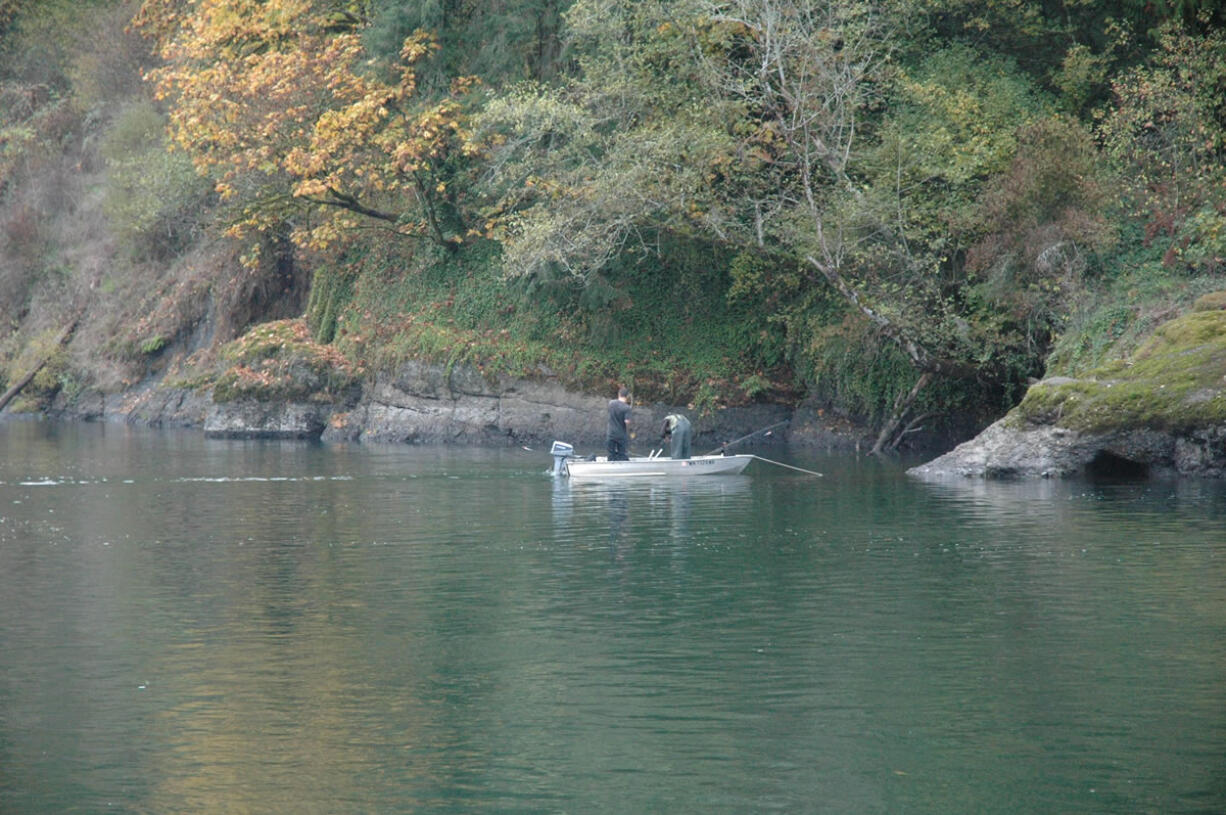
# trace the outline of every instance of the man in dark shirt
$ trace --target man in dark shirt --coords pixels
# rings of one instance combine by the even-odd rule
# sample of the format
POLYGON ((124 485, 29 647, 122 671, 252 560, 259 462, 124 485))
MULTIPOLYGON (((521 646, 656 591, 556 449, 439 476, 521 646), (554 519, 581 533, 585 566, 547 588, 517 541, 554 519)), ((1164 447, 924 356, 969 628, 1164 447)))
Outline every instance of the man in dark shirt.
POLYGON ((608 406, 608 413, 609 419, 606 440, 609 461, 624 461, 629 459, 628 452, 630 438, 629 433, 629 415, 631 411, 628 389, 624 386, 619 389, 617 399, 611 400, 608 406))

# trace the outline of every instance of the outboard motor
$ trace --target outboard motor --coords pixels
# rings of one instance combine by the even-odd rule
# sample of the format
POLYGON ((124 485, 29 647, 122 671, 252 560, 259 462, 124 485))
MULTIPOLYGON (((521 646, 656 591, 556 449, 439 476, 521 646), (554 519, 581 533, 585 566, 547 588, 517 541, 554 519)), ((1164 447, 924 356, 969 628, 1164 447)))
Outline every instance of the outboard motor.
POLYGON ((554 459, 554 463, 552 475, 557 476, 564 476, 568 474, 567 463, 567 459, 574 456, 574 450, 573 445, 555 440, 552 444, 550 452, 554 459))

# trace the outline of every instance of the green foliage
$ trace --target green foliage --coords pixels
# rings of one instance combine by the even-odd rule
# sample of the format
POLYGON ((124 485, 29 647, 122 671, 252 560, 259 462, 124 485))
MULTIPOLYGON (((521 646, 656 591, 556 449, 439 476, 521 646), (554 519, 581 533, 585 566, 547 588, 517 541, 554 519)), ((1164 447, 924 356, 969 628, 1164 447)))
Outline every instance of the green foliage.
POLYGON ((561 87, 522 86, 490 102, 477 123, 477 136, 493 153, 486 191, 496 199, 496 236, 504 246, 504 264, 510 276, 547 279, 560 274, 591 282, 622 254, 651 251, 655 235, 693 232, 710 213, 705 193, 717 168, 729 163, 734 141, 727 128, 736 120, 735 104, 712 95, 698 78, 702 62, 690 39, 692 4, 663 2, 613 3, 579 0, 567 14, 578 71, 561 87), (612 27, 620 36, 607 36, 612 27))
POLYGON ((1110 262, 1120 270, 1066 306, 1068 320, 1066 328, 1058 337, 1047 360, 1047 375, 1082 376, 1112 358, 1126 358, 1160 325, 1190 307, 1197 298, 1221 288, 1221 277, 1213 275, 1194 276, 1174 275, 1163 267, 1159 251, 1151 249, 1147 251, 1113 255, 1110 262))
POLYGON ((733 283, 728 271, 733 259, 727 251, 706 242, 666 235, 658 237, 660 255, 624 259, 609 270, 609 281, 619 297, 610 297, 605 305, 582 315, 595 352, 622 361, 616 366, 634 375, 640 395, 655 394, 675 404, 699 398, 704 389, 717 395, 718 404, 738 403, 766 396, 787 396, 794 387, 787 359, 784 326, 754 304, 727 295, 733 283), (605 321, 615 326, 619 332, 613 337, 597 329, 605 321))
MULTIPOLYGON (((1051 115, 1026 122, 1015 129, 1016 144, 1009 166, 995 176, 980 201, 984 226, 997 231, 1007 229, 1020 230, 1068 217, 1070 212, 1087 211, 1086 218, 1093 218, 1108 205, 1108 193, 1093 137, 1089 130, 1075 120, 1061 115, 1051 115)), ((1094 246, 1104 241, 1095 233, 1080 224, 1066 227, 1069 238, 1088 246, 1094 246)))
MULTIPOLYGON (((37 366, 41 365, 30 382, 23 389, 11 408, 15 412, 37 411, 47 407, 66 382, 72 379, 67 348, 59 344, 61 332, 55 327, 32 332, 22 348, 15 350, 9 358, 3 359, 6 369, 4 379, 7 385, 25 377, 37 366)), ((0 358, 9 356, 6 352, 0 358)))
POLYGON ((45 86, 13 82, 0 82, 0 193, 35 176, 45 173, 45 168, 59 159, 65 141, 79 122, 67 99, 45 86))
POLYGON ((59 348, 52 353, 45 364, 22 392, 22 396, 25 400, 40 405, 47 405, 60 390, 68 373, 68 355, 65 349, 59 348))
POLYGON ((1114 4, 1088 0, 1057 3, 1036 3, 1025 0, 917 0, 917 5, 928 13, 932 33, 940 40, 956 40, 974 44, 980 49, 1014 59, 1033 79, 1068 91, 1070 110, 1081 110, 1083 104, 1103 101, 1107 76, 1132 63, 1148 47, 1152 30, 1167 22, 1208 23, 1215 17, 1220 18, 1223 6, 1219 0, 1123 0, 1114 4))
POLYGON ((0 29, 4 36, 0 41, 0 78, 45 85, 63 90, 69 86, 66 72, 71 60, 74 32, 87 25, 93 15, 81 13, 83 4, 87 9, 98 7, 95 2, 78 3, 73 0, 51 0, 15 2, 6 0, 0 14, 0 18, 7 17, 8 26, 0 29))
POLYGON ((559 69, 562 50, 562 17, 571 0, 515 0, 497 3, 464 3, 453 0, 378 0, 374 5, 371 24, 363 36, 372 53, 387 57, 395 54, 407 36, 420 29, 433 32, 442 46, 440 53, 422 72, 423 85, 444 90, 454 76, 478 75, 486 84, 497 87, 524 79, 541 80, 554 76, 559 69))
POLYGON ((166 338, 160 335, 155 335, 148 338, 140 344, 140 353, 147 355, 153 355, 165 348, 167 342, 166 338))
POLYGON ((1193 304, 1192 311, 1217 311, 1226 310, 1226 291, 1216 291, 1200 296, 1193 304))
MULTIPOLYGON (((1226 24, 1226 4, 1219 0, 1156 0, 1142 4, 1143 11, 1149 14, 1151 23, 1170 21, 1182 23, 1190 28, 1207 33, 1226 24)), ((1130 5, 1135 7, 1138 0, 1131 0, 1130 5)))
POLYGON ((80 110, 90 110, 133 93, 140 87, 140 64, 147 51, 127 26, 131 13, 131 4, 122 0, 0 0, 0 81, 12 81, 48 88, 64 96, 73 95, 80 110))
POLYGON ((1058 68, 1052 69, 1052 83, 1061 93, 1060 103, 1062 108, 1073 114, 1079 114, 1101 98, 1108 85, 1111 65, 1108 55, 1095 52, 1086 44, 1074 43, 1066 52, 1058 68))
POLYGON ((1114 82, 1118 103, 1103 115, 1100 128, 1107 154, 1120 170, 1132 216, 1145 220, 1145 241, 1163 246, 1165 265, 1203 271, 1220 269, 1222 261, 1222 215, 1226 205, 1226 34, 1221 29, 1199 37, 1169 26, 1162 31, 1160 46, 1148 64, 1132 69, 1114 82))
POLYGON ((1018 148, 1008 169, 988 182, 970 225, 977 239, 964 256, 969 283, 968 298, 978 299, 1022 331, 1025 346, 1036 360, 1046 354, 1051 335, 1060 328, 1067 312, 1067 298, 1082 289, 1084 273, 1100 264, 1100 254, 1111 248, 1116 238, 1113 225, 1106 216, 1111 188, 1090 133, 1075 120, 1051 115, 1018 130, 1018 148))
POLYGON ((751 305, 727 303, 726 255, 701 243, 671 241, 661 259, 647 266, 625 260, 608 271, 596 298, 589 289, 525 281, 509 288, 499 273, 497 244, 476 245, 455 253, 400 255, 388 247, 357 260, 352 301, 340 316, 335 342, 349 357, 381 370, 393 369, 405 360, 419 358, 446 364, 469 363, 489 375, 539 376, 547 371, 574 386, 605 392, 617 381, 633 381, 639 399, 686 403, 705 391, 720 404, 739 404, 754 398, 790 397, 794 385, 780 354, 779 327, 751 305))
POLYGON ((1136 324, 1135 307, 1112 303, 1081 318, 1058 344, 1048 363, 1048 372, 1074 374, 1093 367, 1100 363, 1122 337, 1136 324))
POLYGON ((171 149, 165 139, 165 119, 148 102, 138 101, 126 107, 106 133, 100 150, 108 168, 103 210, 132 258, 139 260, 167 260, 183 251, 200 232, 212 198, 209 184, 197 175, 187 154, 171 149))
POLYGON ((981 53, 964 46, 952 45, 933 54, 916 67, 906 71, 899 81, 899 101, 903 106, 891 120, 909 147, 914 177, 941 180, 955 188, 1004 169, 1016 148, 1016 133, 1030 121, 1044 114, 1049 104, 1009 58, 981 53))
MULTIPOLYGON (((74 36, 65 74, 71 86, 74 104, 80 110, 105 117, 118 101, 140 96, 143 84, 142 75, 150 60, 148 45, 130 26, 132 6, 130 2, 98 2, 98 12, 83 19, 79 12, 67 29, 74 36)), ((59 28, 55 34, 61 42, 66 33, 65 28, 59 28)))
MULTIPOLYGON (((1051 100, 1011 59, 982 54, 967 46, 951 42, 900 69, 891 86, 886 117, 854 170, 863 189, 858 239, 826 265, 841 264, 841 276, 853 279, 858 308, 871 308, 876 321, 871 330, 895 341, 897 349, 922 348, 922 356, 908 349, 912 370, 909 374, 892 366, 863 372, 864 388, 858 394, 848 375, 834 375, 835 392, 854 394, 858 412, 876 419, 892 409, 894 399, 911 388, 925 357, 964 381, 948 386, 946 406, 975 415, 977 402, 996 405, 1018 391, 1025 378, 1040 370, 1053 322, 1059 319, 1048 306, 1061 295, 1055 281, 1081 274, 1083 252, 1063 232, 1082 238, 1096 221, 1067 213, 1072 206, 1089 197, 1095 175, 1066 177, 1070 165, 1079 171, 1093 163, 1064 156, 1069 144, 1092 146, 1088 134, 1074 126, 1062 128, 1051 100), (1049 172, 1042 162, 1058 154, 1062 163, 1049 172)), ((829 352, 810 347, 816 371, 840 371, 839 336, 849 336, 850 326, 828 318, 814 335, 833 345, 829 352)), ((865 365, 876 366, 881 350, 866 356, 865 365)), ((919 409, 933 394, 922 394, 919 409)))
POLYGON ((14 18, 25 3, 25 0, 0 0, 0 42, 8 34, 13 22, 14 18))
POLYGON ((1204 204, 1188 215, 1181 227, 1182 242, 1174 250, 1175 257, 1194 269, 1210 274, 1220 274, 1226 270, 1226 207, 1220 202, 1204 204))
POLYGON ((322 344, 331 344, 336 336, 339 316, 352 299, 354 286, 352 270, 339 265, 328 264, 317 267, 313 275, 305 318, 315 341, 322 344))
POLYGON ((837 405, 849 415, 871 424, 877 424, 888 416, 895 394, 908 388, 914 383, 916 374, 909 360, 892 345, 885 344, 860 321, 851 319, 834 325, 814 325, 806 351, 811 396, 820 403, 837 405))
POLYGON ((881 220, 894 221, 914 253, 934 254, 936 264, 947 266, 966 245, 979 211, 978 201, 986 182, 1007 170, 1019 148, 1019 136, 1032 123, 1050 114, 1051 103, 1009 59, 983 55, 968 47, 954 44, 935 52, 915 66, 904 71, 898 82, 891 114, 884 124, 878 148, 866 159, 864 170, 870 177, 869 193, 876 197, 881 220))

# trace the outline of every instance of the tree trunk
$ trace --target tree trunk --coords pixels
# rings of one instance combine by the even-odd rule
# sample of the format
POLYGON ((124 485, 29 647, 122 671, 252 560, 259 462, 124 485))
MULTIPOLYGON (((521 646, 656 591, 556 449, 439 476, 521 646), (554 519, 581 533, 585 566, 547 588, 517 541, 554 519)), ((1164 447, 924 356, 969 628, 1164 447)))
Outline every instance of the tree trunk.
POLYGON ((810 254, 806 259, 844 298, 904 352, 921 375, 910 391, 897 398, 890 418, 881 431, 871 451, 872 455, 880 455, 893 438, 898 437, 890 449, 897 447, 897 442, 910 428, 898 432, 919 393, 935 376, 960 377, 974 374, 974 369, 965 363, 935 356, 922 344, 909 334, 907 330, 867 304, 853 286, 848 283, 832 263, 823 263, 810 254))
POLYGON ((890 440, 894 437, 921 390, 932 380, 934 374, 930 371, 924 371, 909 392, 902 394, 896 399, 891 417, 882 429, 870 453, 874 455, 880 455, 890 440))
POLYGON ((974 375, 974 368, 962 362, 935 356, 922 344, 909 334, 906 329, 871 307, 831 264, 823 263, 810 254, 806 259, 845 299, 880 330, 882 334, 896 344, 907 356, 918 370, 944 376, 957 377, 974 375))
POLYGON ((937 414, 930 412, 913 418, 908 423, 906 427, 896 434, 894 439, 890 446, 890 451, 896 451, 899 446, 906 436, 924 429, 920 423, 931 418, 937 414))

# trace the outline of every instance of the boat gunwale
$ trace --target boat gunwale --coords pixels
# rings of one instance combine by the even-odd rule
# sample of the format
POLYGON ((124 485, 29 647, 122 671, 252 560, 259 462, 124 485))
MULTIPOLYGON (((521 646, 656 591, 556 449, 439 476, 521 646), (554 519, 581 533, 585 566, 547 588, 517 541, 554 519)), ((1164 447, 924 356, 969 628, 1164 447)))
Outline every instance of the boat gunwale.
POLYGON ((664 457, 637 457, 621 461, 567 458, 566 475, 573 478, 596 478, 600 477, 621 478, 706 476, 717 475, 739 475, 755 456, 745 454, 721 455, 698 456, 687 459, 675 459, 664 457), (716 464, 716 462, 727 463, 723 466, 705 467, 704 463, 716 464), (656 469, 642 469, 643 465, 662 465, 656 469), (575 471, 576 464, 579 471, 575 471))

